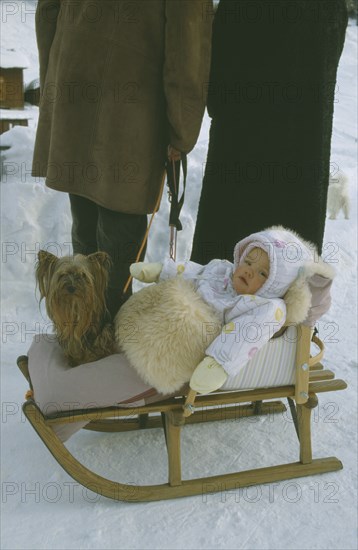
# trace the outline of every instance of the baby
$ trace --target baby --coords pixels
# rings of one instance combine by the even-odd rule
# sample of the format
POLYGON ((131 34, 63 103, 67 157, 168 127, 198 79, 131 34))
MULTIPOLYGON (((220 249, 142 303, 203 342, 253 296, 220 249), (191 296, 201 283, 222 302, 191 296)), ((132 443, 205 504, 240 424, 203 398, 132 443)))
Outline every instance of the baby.
POLYGON ((223 260, 213 260, 204 266, 191 262, 178 262, 168 259, 163 263, 133 263, 130 270, 133 277, 144 282, 159 282, 175 276, 180 276, 193 282, 197 291, 206 302, 213 307, 220 316, 223 327, 221 332, 206 349, 206 356, 196 368, 190 380, 190 388, 201 393, 208 393, 217 389, 225 383, 228 375, 236 375, 256 353, 285 324, 286 308, 283 297, 305 264, 313 261, 314 249, 309 248, 296 233, 281 227, 274 227, 269 229, 253 234, 237 243, 234 250, 234 263, 223 260))

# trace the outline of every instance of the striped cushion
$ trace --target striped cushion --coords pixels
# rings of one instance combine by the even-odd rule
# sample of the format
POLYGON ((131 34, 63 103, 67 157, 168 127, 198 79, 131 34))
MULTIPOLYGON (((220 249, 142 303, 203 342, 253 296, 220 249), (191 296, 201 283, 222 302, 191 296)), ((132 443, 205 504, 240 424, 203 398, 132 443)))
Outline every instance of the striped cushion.
POLYGON ((295 383, 295 357, 296 349, 297 331, 295 326, 290 326, 281 337, 272 339, 260 350, 256 354, 240 371, 236 376, 229 376, 221 390, 245 389, 250 389, 286 385, 291 385, 295 383))

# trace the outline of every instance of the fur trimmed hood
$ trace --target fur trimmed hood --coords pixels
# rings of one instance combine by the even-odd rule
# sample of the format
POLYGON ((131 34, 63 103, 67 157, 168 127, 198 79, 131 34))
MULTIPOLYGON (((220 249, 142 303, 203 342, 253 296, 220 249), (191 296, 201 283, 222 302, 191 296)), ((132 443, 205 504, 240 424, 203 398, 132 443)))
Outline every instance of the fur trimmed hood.
POLYGON ((265 297, 283 297, 287 308, 286 324, 306 322, 313 326, 315 321, 329 309, 331 301, 330 296, 330 289, 335 273, 334 268, 320 257, 314 244, 304 240, 297 233, 282 226, 274 226, 260 232, 253 234, 237 243, 234 252, 234 262, 235 268, 253 247, 261 247, 268 253, 270 261, 270 274, 268 280, 256 294, 265 297))
POLYGON ((238 242, 234 250, 234 268, 241 264, 250 251, 254 248, 258 248, 263 250, 268 254, 270 266, 269 271, 269 275, 265 283, 256 293, 259 296, 266 298, 282 298, 297 277, 300 269, 307 263, 311 262, 314 258, 314 254, 311 248, 299 238, 299 236, 293 232, 282 227, 273 227, 251 235, 238 242))

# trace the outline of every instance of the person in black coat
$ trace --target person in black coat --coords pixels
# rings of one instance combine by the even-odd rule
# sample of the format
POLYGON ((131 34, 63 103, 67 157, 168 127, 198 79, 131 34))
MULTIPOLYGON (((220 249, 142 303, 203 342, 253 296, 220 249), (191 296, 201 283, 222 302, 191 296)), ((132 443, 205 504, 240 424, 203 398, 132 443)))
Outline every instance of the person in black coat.
POLYGON ((298 0, 293 2, 285 0, 221 0, 214 19, 211 70, 208 94, 208 112, 212 118, 208 154, 193 243, 191 259, 203 265, 214 258, 232 259, 232 251, 236 242, 245 236, 273 225, 282 225, 297 231, 305 239, 314 243, 321 253, 324 232, 329 171, 333 110, 336 90, 336 73, 344 42, 347 23, 347 12, 345 0, 298 0))

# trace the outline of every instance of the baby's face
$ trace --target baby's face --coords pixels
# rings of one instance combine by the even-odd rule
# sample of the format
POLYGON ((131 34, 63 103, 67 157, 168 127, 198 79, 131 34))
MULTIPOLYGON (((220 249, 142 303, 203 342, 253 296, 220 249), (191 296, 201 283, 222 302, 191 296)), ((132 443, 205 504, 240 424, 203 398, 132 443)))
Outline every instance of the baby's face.
POLYGON ((246 256, 233 273, 233 287, 238 294, 254 294, 261 288, 268 278, 269 274, 269 258, 267 253, 262 249, 257 247, 252 249, 246 256))

